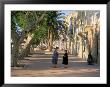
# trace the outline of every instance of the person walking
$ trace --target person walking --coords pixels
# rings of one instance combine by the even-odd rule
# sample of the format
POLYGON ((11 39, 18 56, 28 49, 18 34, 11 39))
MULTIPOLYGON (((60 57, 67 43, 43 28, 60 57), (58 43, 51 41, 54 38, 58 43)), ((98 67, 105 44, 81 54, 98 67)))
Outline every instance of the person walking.
POLYGON ((68 54, 66 49, 63 57, 62 65, 63 64, 64 64, 64 68, 67 68, 68 66, 68 54))
POLYGON ((58 56, 59 55, 57 49, 58 51, 58 47, 56 47, 53 53, 52 58, 52 63, 54 68, 57 68, 58 56))
POLYGON ((87 58, 88 65, 93 65, 94 61, 92 55, 91 56, 91 51, 90 49, 88 56, 88 60, 87 58))

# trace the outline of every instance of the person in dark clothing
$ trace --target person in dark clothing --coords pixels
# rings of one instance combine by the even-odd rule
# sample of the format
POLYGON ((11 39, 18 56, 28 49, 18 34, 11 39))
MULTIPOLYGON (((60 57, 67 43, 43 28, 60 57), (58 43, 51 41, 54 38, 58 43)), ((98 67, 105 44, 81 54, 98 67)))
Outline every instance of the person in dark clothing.
POLYGON ((59 55, 57 51, 58 48, 55 48, 55 49, 52 56, 52 62, 54 66, 52 67, 57 68, 58 56, 59 55))
POLYGON ((67 68, 68 62, 68 54, 66 49, 63 57, 63 61, 62 64, 64 64, 64 67, 67 68))
POLYGON ((91 54, 91 50, 88 55, 88 60, 87 58, 88 65, 93 65, 93 61, 94 63, 93 58, 91 54))

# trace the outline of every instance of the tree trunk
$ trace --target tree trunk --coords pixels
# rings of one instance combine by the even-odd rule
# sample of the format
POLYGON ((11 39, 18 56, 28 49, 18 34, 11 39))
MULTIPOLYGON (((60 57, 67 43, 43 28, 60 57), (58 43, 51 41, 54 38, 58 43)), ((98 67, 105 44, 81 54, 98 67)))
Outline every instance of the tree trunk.
POLYGON ((75 45, 75 50, 76 52, 75 53, 76 57, 78 53, 77 52, 77 36, 76 38, 76 43, 75 41, 76 47, 75 45))
POLYGON ((18 55, 19 51, 19 44, 18 43, 14 43, 13 45, 12 56, 12 65, 13 67, 17 66, 18 55))
POLYGON ((53 51, 52 50, 53 39, 52 35, 53 35, 52 31, 50 31, 50 36, 49 43, 50 47, 49 45, 49 51, 53 51))
POLYGON ((53 34, 52 30, 48 30, 48 41, 49 39, 48 44, 48 50, 51 51, 52 51, 53 38, 52 36, 53 34))
POLYGON ((71 42, 71 54, 73 54, 73 42, 71 42))
POLYGON ((28 56, 30 53, 30 47, 29 45, 26 49, 25 53, 25 57, 29 57, 28 56))
POLYGON ((67 49, 67 39, 65 43, 66 43, 66 51, 67 49))
POLYGON ((71 51, 70 52, 71 44, 71 40, 69 40, 69 55, 71 51))
POLYGON ((28 56, 28 55, 30 52, 30 47, 33 41, 33 40, 32 38, 29 42, 29 45, 28 43, 26 47, 21 54, 20 59, 22 59, 27 56, 28 56))
POLYGON ((50 41, 50 30, 48 28, 48 49, 49 51, 50 44, 49 39, 50 41))
POLYGON ((11 51, 12 55, 11 53, 12 57, 11 55, 12 59, 11 57, 12 61, 11 60, 12 64, 11 66, 15 67, 16 66, 17 66, 18 55, 19 51, 19 45, 18 40, 19 42, 19 38, 18 34, 13 30, 15 29, 11 30, 11 38, 13 42, 12 53, 11 51))
POLYGON ((82 60, 83 58, 83 39, 82 41, 82 60))

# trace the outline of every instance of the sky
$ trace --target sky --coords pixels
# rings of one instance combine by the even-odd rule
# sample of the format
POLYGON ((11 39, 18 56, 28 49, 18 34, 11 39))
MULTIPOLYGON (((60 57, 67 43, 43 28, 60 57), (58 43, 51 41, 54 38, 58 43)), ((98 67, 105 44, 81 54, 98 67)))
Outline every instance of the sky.
POLYGON ((72 10, 63 10, 60 12, 65 13, 65 16, 74 11, 72 10))
MULTIPOLYGON (((75 10, 61 10, 61 13, 64 13, 62 16, 66 16, 70 13, 74 11, 75 10), (66 15, 64 15, 64 14, 65 14, 66 15)), ((59 20, 64 20, 62 18, 59 20)))

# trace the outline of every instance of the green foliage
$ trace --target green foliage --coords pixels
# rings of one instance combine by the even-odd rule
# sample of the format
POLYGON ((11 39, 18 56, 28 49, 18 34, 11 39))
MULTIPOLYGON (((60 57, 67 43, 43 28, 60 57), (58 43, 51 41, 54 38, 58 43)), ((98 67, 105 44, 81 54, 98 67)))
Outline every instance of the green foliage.
POLYGON ((27 24, 27 22, 25 16, 26 12, 22 11, 12 11, 11 14, 11 18, 12 20, 11 21, 13 28, 16 24, 17 23, 20 28, 21 26, 23 30, 26 26, 27 24))
POLYGON ((12 24, 17 23, 19 27, 21 27, 23 29, 27 29, 27 26, 29 29, 28 25, 29 27, 31 24, 31 26, 36 23, 41 16, 44 12, 45 11, 13 11, 11 12, 12 24))
MULTIPOLYGON (((33 33, 34 35, 33 43, 39 44, 41 42, 39 41, 45 40, 47 39, 48 33, 48 29, 50 29, 53 35, 53 40, 59 39, 59 35, 58 32, 59 32, 58 30, 59 26, 63 26, 63 22, 60 20, 58 19, 62 18, 64 18, 60 15, 63 14, 58 11, 46 11, 45 17, 39 22, 35 28, 35 29, 34 33, 33 31, 30 31, 26 34, 33 33)), ((33 22, 35 26, 35 24, 44 12, 45 11, 12 11, 11 14, 11 23, 12 29, 14 29, 16 24, 17 23, 20 28, 21 26, 21 29, 28 29, 27 26, 32 26, 33 22)), ((35 27, 31 27, 29 28, 33 28, 35 27)))
POLYGON ((38 44, 43 40, 45 40, 45 38, 47 35, 47 29, 44 28, 46 27, 41 26, 40 28, 39 26, 39 30, 38 28, 34 33, 34 38, 33 36, 34 40, 33 38, 33 44, 39 45, 38 44))

